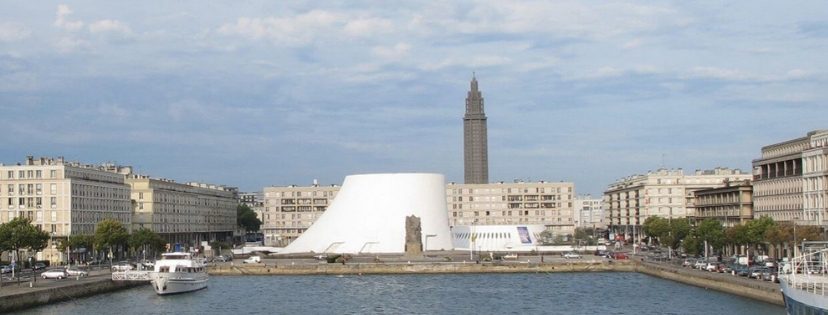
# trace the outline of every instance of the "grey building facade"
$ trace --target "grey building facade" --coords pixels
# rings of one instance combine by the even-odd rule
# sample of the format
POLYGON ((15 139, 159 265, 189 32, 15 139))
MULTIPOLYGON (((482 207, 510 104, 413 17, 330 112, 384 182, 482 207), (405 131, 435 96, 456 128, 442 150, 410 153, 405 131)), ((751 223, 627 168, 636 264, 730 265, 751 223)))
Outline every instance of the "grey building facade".
POLYGON ((484 110, 484 101, 481 93, 478 89, 478 84, 474 74, 471 83, 471 88, 466 99, 466 103, 464 121, 464 178, 465 184, 488 184, 488 157, 487 134, 487 120, 484 110))

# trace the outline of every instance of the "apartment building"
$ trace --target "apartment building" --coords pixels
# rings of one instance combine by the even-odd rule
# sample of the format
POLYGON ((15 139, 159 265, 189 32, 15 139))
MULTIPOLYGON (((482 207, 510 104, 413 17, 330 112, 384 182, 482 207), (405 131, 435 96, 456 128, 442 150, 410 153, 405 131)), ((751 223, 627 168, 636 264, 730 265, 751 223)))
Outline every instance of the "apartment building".
POLYGON ((604 195, 608 223, 612 233, 628 238, 639 238, 641 226, 648 217, 657 216, 670 219, 675 218, 695 218, 695 192, 699 190, 726 186, 725 183, 749 180, 752 176, 737 169, 717 168, 713 170, 696 170, 694 174, 686 175, 681 168, 673 170, 663 168, 654 172, 650 171, 643 175, 631 175, 609 185, 604 195))
POLYGON ((575 200, 575 209, 577 216, 575 223, 576 228, 586 228, 601 229, 605 228, 604 212, 603 205, 603 199, 597 198, 592 198, 591 195, 578 195, 575 200))
POLYGON ((32 224, 51 235, 47 248, 35 255, 37 260, 49 260, 53 262, 66 261, 65 253, 59 253, 55 248, 59 240, 82 234, 93 234, 98 223, 106 219, 113 219, 121 222, 129 229, 132 223, 132 208, 130 198, 130 187, 124 183, 124 174, 131 173, 131 168, 106 164, 99 166, 88 165, 66 161, 61 156, 56 159, 46 158, 36 159, 32 156, 28 156, 23 164, 9 165, 0 164, 0 222, 7 222, 17 217, 25 217, 32 220, 32 224))
POLYGON ((447 209, 451 226, 490 225, 542 225, 555 234, 574 234, 576 216, 574 192, 574 182, 550 182, 546 181, 532 182, 525 182, 521 180, 517 180, 511 183, 501 182, 486 184, 463 184, 449 183, 446 187, 447 209))
POLYGON ((157 233, 171 244, 179 244, 185 248, 192 246, 198 246, 204 241, 231 241, 236 227, 236 220, 238 202, 236 188, 194 182, 178 183, 172 180, 160 178, 151 178, 145 175, 130 174, 126 176, 125 183, 129 185, 132 204, 132 230, 148 229, 157 233))
POLYGON ((266 246, 285 246, 294 240, 312 225, 327 209, 340 189, 339 185, 320 186, 315 179, 313 185, 301 187, 294 185, 282 187, 267 187, 263 189, 264 199, 261 219, 263 223, 262 228, 264 236, 264 242, 266 246))
POLYGON ((753 208, 752 193, 753 187, 751 181, 745 180, 746 181, 732 182, 726 181, 723 187, 699 190, 694 192, 695 196, 695 211, 694 222, 698 223, 707 219, 717 219, 726 227, 732 227, 735 225, 740 225, 753 218, 753 208))
POLYGON ((769 216, 776 221, 790 222, 794 221, 798 224, 823 226, 827 224, 826 219, 826 197, 828 193, 828 130, 818 130, 809 132, 803 137, 766 146, 761 149, 761 158, 753 160, 753 180, 754 216, 769 216))

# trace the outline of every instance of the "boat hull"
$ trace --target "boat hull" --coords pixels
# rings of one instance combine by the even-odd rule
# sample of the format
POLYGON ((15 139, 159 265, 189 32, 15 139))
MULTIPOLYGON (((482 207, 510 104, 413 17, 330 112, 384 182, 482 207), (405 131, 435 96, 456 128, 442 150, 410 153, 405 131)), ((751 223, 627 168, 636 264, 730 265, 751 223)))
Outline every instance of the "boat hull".
POLYGON ((784 277, 780 277, 779 281, 781 286, 787 314, 791 315, 796 314, 828 314, 828 297, 822 294, 817 294, 789 286, 789 281, 784 277))
POLYGON ((157 273, 151 276, 151 283, 153 287, 158 295, 165 295, 183 293, 195 291, 208 287, 209 277, 206 273, 202 274, 183 274, 171 273, 163 274, 157 273))

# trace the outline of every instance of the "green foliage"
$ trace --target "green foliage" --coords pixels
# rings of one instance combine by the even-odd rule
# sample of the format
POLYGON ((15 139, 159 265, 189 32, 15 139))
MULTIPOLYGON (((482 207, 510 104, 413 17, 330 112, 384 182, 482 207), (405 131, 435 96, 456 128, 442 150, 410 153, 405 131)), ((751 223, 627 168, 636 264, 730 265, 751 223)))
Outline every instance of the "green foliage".
POLYGON ((703 252, 702 251, 703 244, 698 241, 698 239, 691 237, 687 237, 689 238, 684 239, 682 245, 684 252, 690 255, 699 255, 703 252))
POLYGON ((0 224, 0 251, 6 250, 15 252, 15 257, 20 258, 19 254, 20 250, 27 250, 33 253, 43 250, 47 245, 49 238, 49 234, 39 229, 31 224, 31 220, 23 217, 17 217, 6 223, 0 224))
POLYGON ((129 235, 126 229, 121 222, 113 219, 107 219, 100 222, 97 226, 94 237, 95 243, 95 247, 99 249, 109 249, 121 245, 127 245, 129 240, 129 235))
POLYGON ((722 248, 725 244, 725 234, 724 229, 721 222, 716 219, 711 218, 705 220, 699 224, 696 228, 696 235, 701 243, 706 242, 710 245, 714 246, 716 248, 722 248))
POLYGON ((657 243, 662 243, 664 238, 668 236, 670 232, 670 225, 669 221, 665 218, 660 217, 656 216, 649 216, 645 221, 642 227, 642 231, 647 235, 653 238, 657 239, 657 243))
POLYGON ((259 231, 261 226, 263 223, 257 216, 255 212, 245 204, 241 204, 237 206, 237 224, 239 227, 243 227, 248 231, 252 232, 259 231))
POLYGON ((164 251, 166 247, 166 241, 158 234, 148 229, 143 229, 143 228, 133 233, 129 238, 129 243, 130 247, 134 250, 138 250, 145 247, 151 252, 155 252, 164 251))

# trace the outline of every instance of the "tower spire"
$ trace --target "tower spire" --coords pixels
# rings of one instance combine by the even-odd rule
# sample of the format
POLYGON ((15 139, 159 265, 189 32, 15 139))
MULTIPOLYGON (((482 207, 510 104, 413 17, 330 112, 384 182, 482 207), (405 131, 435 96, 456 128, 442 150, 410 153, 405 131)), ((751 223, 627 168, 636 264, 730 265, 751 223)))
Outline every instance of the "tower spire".
POLYGON ((478 89, 478 83, 476 79, 476 74, 473 70, 473 76, 470 84, 470 88, 466 100, 466 110, 464 118, 464 150, 465 184, 488 184, 488 160, 487 137, 487 120, 484 110, 484 101, 481 93, 478 89))

